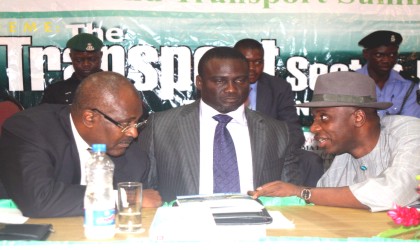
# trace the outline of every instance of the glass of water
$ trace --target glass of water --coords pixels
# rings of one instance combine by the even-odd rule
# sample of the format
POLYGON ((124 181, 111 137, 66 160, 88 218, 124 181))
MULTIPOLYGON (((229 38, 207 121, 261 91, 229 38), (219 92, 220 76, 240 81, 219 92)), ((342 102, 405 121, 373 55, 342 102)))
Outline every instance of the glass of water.
POLYGON ((142 200, 142 183, 138 182, 119 182, 118 185, 118 199, 117 203, 118 217, 117 223, 119 232, 134 233, 138 233, 142 232, 142 220, 141 216, 142 200))

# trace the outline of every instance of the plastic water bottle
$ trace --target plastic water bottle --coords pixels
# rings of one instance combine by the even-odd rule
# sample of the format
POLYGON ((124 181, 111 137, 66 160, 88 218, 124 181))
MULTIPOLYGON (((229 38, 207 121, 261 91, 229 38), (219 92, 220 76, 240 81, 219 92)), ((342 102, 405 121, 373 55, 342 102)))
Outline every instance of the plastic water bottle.
POLYGON ((84 200, 84 209, 85 213, 84 222, 85 236, 89 239, 108 239, 114 237, 115 233, 115 203, 113 191, 113 180, 114 164, 110 158, 106 154, 106 144, 92 144, 92 155, 86 166, 86 181, 87 185, 84 200))

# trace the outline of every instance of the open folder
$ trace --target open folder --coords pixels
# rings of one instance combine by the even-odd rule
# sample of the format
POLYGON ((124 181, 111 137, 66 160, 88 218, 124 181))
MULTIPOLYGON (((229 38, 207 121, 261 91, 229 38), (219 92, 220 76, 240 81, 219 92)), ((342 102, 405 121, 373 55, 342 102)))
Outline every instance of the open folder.
POLYGON ((272 222, 272 218, 263 205, 259 201, 254 199, 250 196, 242 194, 212 194, 210 195, 203 195, 181 196, 177 196, 176 204, 181 207, 185 207, 204 206, 209 208, 217 225, 249 225, 268 224, 272 222))

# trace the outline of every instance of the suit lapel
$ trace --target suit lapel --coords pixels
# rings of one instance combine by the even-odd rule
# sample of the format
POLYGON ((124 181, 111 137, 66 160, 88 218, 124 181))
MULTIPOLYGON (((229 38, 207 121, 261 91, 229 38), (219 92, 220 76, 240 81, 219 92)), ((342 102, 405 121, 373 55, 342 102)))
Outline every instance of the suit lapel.
POLYGON ((266 132, 264 120, 258 116, 254 115, 251 110, 245 108, 245 113, 247 120, 250 137, 252 155, 253 167, 253 175, 254 183, 258 183, 258 181, 261 177, 262 171, 264 165, 265 153, 269 151, 265 149, 267 146, 262 138, 266 138, 266 132))
POLYGON ((181 134, 178 138, 184 138, 180 146, 181 146, 185 155, 185 161, 183 165, 186 175, 187 179, 192 179, 193 185, 195 189, 194 192, 198 193, 199 189, 199 179, 200 157, 200 141, 199 139, 200 135, 199 112, 199 101, 197 101, 192 104, 185 106, 181 113, 177 122, 177 126, 179 126, 181 134))

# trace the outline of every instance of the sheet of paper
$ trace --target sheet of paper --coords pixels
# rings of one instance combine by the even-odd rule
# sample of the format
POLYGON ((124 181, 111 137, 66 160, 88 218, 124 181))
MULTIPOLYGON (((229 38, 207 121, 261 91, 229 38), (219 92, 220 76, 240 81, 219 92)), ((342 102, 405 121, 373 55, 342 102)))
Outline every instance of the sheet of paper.
POLYGON ((212 239, 216 231, 216 224, 210 211, 207 207, 201 206, 194 207, 159 207, 157 210, 152 222, 149 232, 150 239, 155 240, 205 240, 212 239))
POLYGON ((254 212, 259 212, 265 207, 249 196, 240 194, 217 194, 215 195, 203 195, 185 196, 181 196, 177 197, 177 201, 178 205, 183 207, 190 206, 194 206, 197 204, 201 204, 205 206, 209 207, 214 214, 219 213, 227 213, 254 212))
POLYGON ((272 223, 266 225, 266 228, 269 229, 293 229, 295 228, 295 224, 290 220, 285 217, 280 211, 272 211, 268 210, 268 212, 273 219, 272 223))
POLYGON ((235 240, 259 240, 266 237, 266 229, 265 225, 216 225, 211 212, 209 208, 201 205, 195 205, 197 206, 177 207, 162 207, 158 208, 149 231, 149 237, 151 240, 162 241, 168 240, 183 241, 200 241, 235 240))

